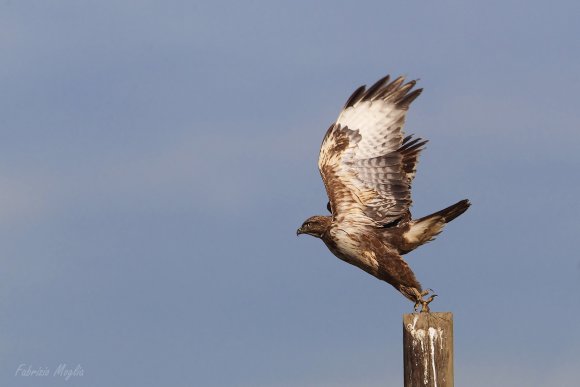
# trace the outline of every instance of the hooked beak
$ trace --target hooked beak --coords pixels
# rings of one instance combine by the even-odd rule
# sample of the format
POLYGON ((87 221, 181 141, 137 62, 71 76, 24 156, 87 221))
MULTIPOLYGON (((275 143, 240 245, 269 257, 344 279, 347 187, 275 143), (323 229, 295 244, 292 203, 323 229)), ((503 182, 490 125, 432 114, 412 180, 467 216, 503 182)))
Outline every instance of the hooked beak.
POLYGON ((298 228, 296 232, 296 234, 297 236, 304 233, 302 229, 303 228, 298 228))

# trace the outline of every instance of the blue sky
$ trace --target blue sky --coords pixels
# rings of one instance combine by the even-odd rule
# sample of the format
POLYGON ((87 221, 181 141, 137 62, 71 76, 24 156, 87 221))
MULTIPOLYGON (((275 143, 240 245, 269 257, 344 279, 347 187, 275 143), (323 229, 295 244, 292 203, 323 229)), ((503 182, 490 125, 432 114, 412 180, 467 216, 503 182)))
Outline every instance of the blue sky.
POLYGON ((407 257, 421 282, 440 294, 432 308, 455 313, 456 385, 573 386, 580 357, 580 300, 580 258, 576 250, 580 188, 580 119, 577 91, 580 86, 579 2, 499 1, 224 2, 160 1, 4 1, 0 2, 0 328, 0 384, 14 386, 332 386, 402 386, 401 316, 413 307, 389 286, 334 258, 319 240, 295 237, 295 229, 310 215, 325 212, 326 195, 315 165, 322 136, 353 89, 389 73, 419 79, 425 91, 413 105, 407 120, 407 132, 429 139, 414 185, 414 214, 420 217, 467 197, 474 205, 436 240, 407 257), (83 366, 84 375, 65 382, 63 378, 14 376, 19 364, 55 369, 61 363, 83 366))

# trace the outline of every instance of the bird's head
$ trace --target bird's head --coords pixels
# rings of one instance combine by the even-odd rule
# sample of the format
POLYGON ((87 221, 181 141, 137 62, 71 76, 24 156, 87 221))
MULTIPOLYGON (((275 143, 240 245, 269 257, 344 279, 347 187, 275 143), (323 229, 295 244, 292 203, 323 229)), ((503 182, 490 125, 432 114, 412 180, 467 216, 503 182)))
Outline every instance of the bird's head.
POLYGON ((297 231, 297 235, 303 234, 307 234, 319 238, 321 238, 331 225, 332 219, 330 216, 313 216, 308 218, 297 231))

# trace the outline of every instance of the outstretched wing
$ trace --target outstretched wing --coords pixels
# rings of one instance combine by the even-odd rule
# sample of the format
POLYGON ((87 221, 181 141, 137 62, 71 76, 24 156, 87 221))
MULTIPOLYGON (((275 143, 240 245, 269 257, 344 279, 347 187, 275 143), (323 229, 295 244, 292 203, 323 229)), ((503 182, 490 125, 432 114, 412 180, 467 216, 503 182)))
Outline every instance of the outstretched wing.
POLYGON ((418 97, 422 89, 412 90, 415 85, 415 81, 404 83, 404 78, 400 77, 391 82, 388 76, 381 79, 368 89, 362 86, 351 95, 335 123, 328 129, 322 144, 319 159, 319 169, 325 185, 334 217, 348 218, 364 224, 382 225, 395 221, 407 213, 411 202, 411 182, 415 174, 418 155, 426 141, 410 136, 404 137, 403 127, 406 113, 411 102, 418 97))

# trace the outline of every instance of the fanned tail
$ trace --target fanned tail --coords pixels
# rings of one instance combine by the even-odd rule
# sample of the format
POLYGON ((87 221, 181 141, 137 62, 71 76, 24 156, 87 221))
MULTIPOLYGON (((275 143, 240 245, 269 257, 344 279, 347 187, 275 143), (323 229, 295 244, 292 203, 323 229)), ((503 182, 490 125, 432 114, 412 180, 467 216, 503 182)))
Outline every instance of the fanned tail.
POLYGON ((422 222, 434 217, 441 217, 445 220, 445 224, 450 222, 465 212, 469 208, 471 204, 468 199, 464 199, 444 209, 419 219, 415 222, 422 222))
POLYGON ((465 212, 470 207, 471 203, 466 198, 446 208, 432 214, 413 221, 411 223, 410 229, 403 235, 404 243, 403 245, 404 253, 408 252, 423 244, 432 240, 442 231, 445 224, 450 222, 465 212))

